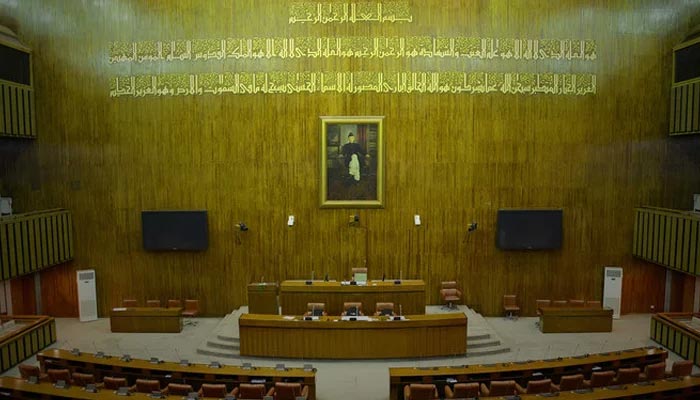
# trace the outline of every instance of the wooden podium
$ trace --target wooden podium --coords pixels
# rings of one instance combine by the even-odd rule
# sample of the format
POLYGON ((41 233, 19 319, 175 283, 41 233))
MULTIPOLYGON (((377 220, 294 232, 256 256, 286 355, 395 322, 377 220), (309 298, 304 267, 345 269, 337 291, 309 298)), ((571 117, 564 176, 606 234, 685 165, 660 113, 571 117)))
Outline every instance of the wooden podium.
POLYGON ((278 292, 278 284, 273 282, 271 283, 251 283, 247 285, 248 305, 250 314, 270 314, 279 315, 279 307, 277 298, 278 292))

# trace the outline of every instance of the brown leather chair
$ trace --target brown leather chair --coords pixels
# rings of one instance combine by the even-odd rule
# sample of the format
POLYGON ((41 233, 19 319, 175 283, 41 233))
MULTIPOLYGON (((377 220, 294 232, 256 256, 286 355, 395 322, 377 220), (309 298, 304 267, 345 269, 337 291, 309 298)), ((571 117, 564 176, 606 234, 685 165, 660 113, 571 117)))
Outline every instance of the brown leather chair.
POLYGON ((383 302, 379 303, 376 303, 375 311, 374 315, 377 316, 382 315, 393 316, 394 314, 394 303, 390 302, 383 302))
POLYGON ((574 308, 584 308, 585 306, 585 301, 581 299, 570 299, 568 302, 568 306, 574 308))
POLYGON ((325 310, 325 303, 307 303, 307 312, 303 315, 306 316, 313 316, 315 312, 317 314, 318 314, 320 309, 320 313, 322 316, 326 316, 327 314, 325 310))
POLYGON ((92 374, 74 372, 71 377, 73 381, 73 384, 77 386, 84 387, 88 384, 96 384, 95 376, 92 374))
POLYGON ((676 377, 685 377, 691 375, 693 367, 693 362, 689 360, 680 360, 682 361, 677 361, 673 363, 671 372, 671 376, 676 377))
POLYGON ((516 318, 520 311, 520 307, 517 304, 517 300, 516 295, 503 295, 503 307, 507 317, 511 319, 516 318))
POLYGON ((48 369, 47 374, 51 382, 55 383, 61 379, 67 383, 72 383, 71 375, 69 369, 48 369))
POLYGON ((122 306, 125 307, 138 307, 138 304, 137 300, 133 299, 123 299, 122 302, 122 306))
POLYGON ((529 380, 527 384, 526 388, 522 388, 519 384, 516 383, 516 389, 519 394, 532 394, 549 393, 553 391, 553 388, 551 379, 543 379, 539 380, 529 380))
POLYGON ((438 392, 436 386, 433 384, 412 384, 404 386, 404 400, 429 400, 438 399, 438 392))
POLYGON ((455 288, 444 288, 440 290, 440 294, 444 304, 442 308, 455 309, 454 304, 461 301, 462 297, 462 293, 459 289, 455 288))
POLYGON ((601 302, 602 301, 591 300, 587 300, 586 303, 586 307, 589 308, 595 308, 597 309, 602 307, 601 302))
POLYGON ((483 382, 481 385, 481 394, 486 397, 491 396, 511 396, 516 394, 516 382, 513 380, 506 381, 491 381, 488 388, 483 382))
POLYGON ((160 383, 158 380, 144 379, 136 379, 135 385, 132 386, 131 389, 132 392, 145 393, 149 394, 155 391, 161 391, 160 383))
POLYGON ((608 371, 600 371, 592 372, 590 380, 584 380, 584 387, 592 388, 609 386, 613 384, 615 376, 615 371, 610 370, 608 371))
POLYGON ((154 299, 150 299, 146 301, 146 305, 147 307, 151 307, 160 308, 162 305, 160 300, 154 299))
POLYGON ((304 398, 304 399, 308 398, 308 387, 304 386, 300 383, 296 383, 276 382, 274 387, 270 390, 275 400, 295 400, 300 397, 304 398))
POLYGON ((182 303, 181 300, 177 299, 169 299, 167 305, 168 308, 180 308, 182 307, 182 303))
POLYGON ((459 398, 457 399, 475 398, 479 397, 480 391, 479 382, 472 382, 470 383, 458 383, 454 384, 454 388, 452 388, 447 384, 444 389, 446 399, 447 398, 459 398))
POLYGON ((552 303, 552 307, 564 308, 568 307, 568 301, 566 300, 554 300, 552 303))
POLYGON ((249 399, 254 400, 263 399, 267 395, 272 396, 273 394, 274 388, 270 388, 270 390, 266 393, 265 384, 252 384, 242 383, 237 387, 230 393, 238 399, 247 400, 249 399))
POLYGON ((39 367, 34 365, 26 364, 20 364, 18 368, 22 379, 28 380, 31 376, 35 376, 39 381, 48 381, 48 374, 42 373, 39 367))
POLYGON ((224 398, 227 394, 226 384, 211 384, 203 383, 198 391, 199 397, 224 398))
POLYGON ((639 380, 644 381, 657 380, 665 378, 666 374, 666 365, 665 361, 663 361, 653 364, 645 365, 644 372, 640 375, 639 380))
POLYGON ((116 390, 120 388, 121 387, 127 387, 128 385, 126 378, 120 377, 104 377, 103 380, 103 384, 105 389, 116 390))
POLYGON ((190 299, 186 299, 185 302, 185 306, 183 311, 182 312, 182 316, 185 317, 195 317, 199 315, 199 304, 198 300, 190 299))
POLYGON ((364 315, 362 311, 362 303, 360 302, 345 302, 343 306, 343 310, 344 310, 341 315, 343 316, 347 316, 349 311, 352 311, 353 307, 356 311, 358 316, 360 316, 364 315))
POLYGON ((169 383, 167 387, 163 390, 163 394, 168 395, 186 396, 190 393, 195 391, 192 386, 188 384, 173 383, 169 383))
POLYGON ((562 376, 558 385, 552 385, 555 391, 569 391, 581 389, 583 386, 584 378, 583 374, 576 374, 574 375, 570 375, 562 376))
POLYGON ((637 366, 632 368, 618 368, 617 375, 613 383, 620 385, 625 384, 629 384, 638 383, 640 375, 640 370, 637 366))

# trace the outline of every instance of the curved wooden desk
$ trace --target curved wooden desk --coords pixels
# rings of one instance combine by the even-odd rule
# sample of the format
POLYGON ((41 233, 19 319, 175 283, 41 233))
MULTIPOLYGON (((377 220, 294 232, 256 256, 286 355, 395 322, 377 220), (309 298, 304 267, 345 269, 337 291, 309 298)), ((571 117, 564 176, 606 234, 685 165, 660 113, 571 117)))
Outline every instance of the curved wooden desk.
POLYGON ((251 314, 242 314, 239 319, 240 341, 240 353, 244 356, 335 359, 361 359, 421 357, 464 355, 466 351, 467 331, 467 318, 462 312, 449 314, 410 315, 401 321, 393 321, 374 317, 369 321, 343 321, 338 317, 322 317, 318 320, 306 321, 301 317, 291 317, 251 314))
POLYGON ((366 313, 373 313, 377 302, 394 302, 398 313, 399 305, 403 306, 401 312, 405 315, 413 314, 417 315, 425 313, 426 300, 425 291, 425 283, 421 280, 402 280, 400 284, 395 284, 393 280, 381 281, 368 281, 366 285, 344 285, 339 282, 314 281, 310 286, 304 280, 289 280, 281 283, 280 290, 280 302, 282 309, 282 314, 291 315, 301 315, 307 311, 307 303, 317 302, 326 303, 326 310, 329 315, 340 315, 343 310, 343 302, 361 302, 366 313))

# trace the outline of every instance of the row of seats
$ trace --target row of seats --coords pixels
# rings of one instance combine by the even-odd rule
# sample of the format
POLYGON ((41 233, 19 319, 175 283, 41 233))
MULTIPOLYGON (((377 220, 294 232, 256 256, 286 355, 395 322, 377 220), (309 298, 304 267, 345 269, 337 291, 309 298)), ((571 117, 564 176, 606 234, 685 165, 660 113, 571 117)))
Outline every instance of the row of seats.
MULTIPOLYGON (((365 315, 363 312, 363 304, 360 302, 344 302, 342 316, 360 316, 365 315)), ((394 316, 394 303, 390 302, 378 302, 375 306, 375 310, 374 315, 377 316, 381 315, 390 316, 394 316)), ((325 303, 307 303, 307 310, 304 316, 326 316, 327 314, 325 310, 325 303)))
MULTIPOLYGON (((39 367, 22 363, 19 368, 22 379, 29 379, 34 376, 40 382, 55 382, 62 381, 68 384, 83 387, 89 385, 110 390, 118 390, 127 386, 129 392, 152 394, 156 392, 166 395, 173 395, 186 396, 195 391, 192 385, 183 383, 170 383, 162 389, 160 381, 153 379, 136 379, 135 384, 129 386, 126 378, 120 377, 104 377, 102 382, 97 382, 93 374, 80 373, 76 372, 72 373, 67 369, 48 369, 46 374, 41 373, 39 367)), ((275 385, 267 389, 265 384, 253 384, 241 383, 229 391, 224 383, 213 384, 203 383, 197 391, 199 397, 218 398, 223 398, 230 395, 240 399, 262 399, 266 396, 271 396, 276 400, 296 400, 308 397, 308 387, 299 383, 275 382, 275 385)))
POLYGON ((535 301, 537 309, 544 307, 577 308, 601 308, 601 302, 596 300, 586 300, 578 299, 560 300, 539 299, 535 301))
MULTIPOLYGON (((593 371, 589 380, 584 379, 584 374, 577 374, 562 376, 558 384, 554 384, 551 379, 546 378, 529 380, 525 389, 514 380, 492 381, 488 384, 475 382, 467 383, 458 383, 451 387, 447 384, 444 389, 446 398, 468 398, 502 396, 509 396, 521 394, 536 394, 569 391, 588 388, 595 388, 616 385, 632 384, 642 381, 647 381, 663 379, 669 377, 679 378, 688 376, 692 373, 693 363, 687 359, 673 363, 671 372, 666 372, 666 365, 664 361, 646 366, 642 373, 638 367, 628 368, 620 368, 616 371, 593 371)), ((404 400, 432 400, 438 398, 437 386, 433 384, 412 384, 404 386, 404 400)))
MULTIPOLYGON (((195 299, 186 299, 184 303, 184 308, 182 314, 185 317, 194 317, 199 315, 199 301, 195 299)), ((122 307, 139 307, 138 301, 134 299, 122 299, 122 307)), ((182 300, 170 299, 167 303, 167 308, 182 308, 182 300)), ((146 300, 146 307, 163 307, 162 302, 157 299, 146 300)))

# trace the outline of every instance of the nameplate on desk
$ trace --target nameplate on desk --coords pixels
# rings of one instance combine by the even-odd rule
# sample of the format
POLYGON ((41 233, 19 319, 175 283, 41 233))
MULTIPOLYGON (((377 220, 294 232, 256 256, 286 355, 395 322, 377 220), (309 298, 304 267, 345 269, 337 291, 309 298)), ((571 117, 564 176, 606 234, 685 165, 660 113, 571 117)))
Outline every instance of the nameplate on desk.
POLYGON ((119 387, 116 392, 116 395, 121 396, 131 396, 130 387, 119 387))
POLYGON ((399 321, 405 320, 407 319, 403 316, 392 316, 394 317, 390 320, 399 321))
POLYGON ((86 384, 84 390, 89 393, 97 393, 97 388, 95 384, 86 384))
POLYGON ((306 280, 305 283, 307 285, 312 285, 313 281, 309 280, 306 280))
POLYGON ((305 320, 309 321, 314 320, 319 320, 319 317, 317 316, 305 316, 304 319, 305 320))
POLYGON ((400 280, 395 280, 394 283, 396 285, 398 285, 402 283, 402 281, 400 280))
POLYGON ((181 359, 179 363, 182 367, 183 366, 187 367, 191 365, 189 361, 185 359, 181 359))
POLYGON ((368 316, 341 316, 341 319, 344 321, 368 321, 370 320, 368 316))

